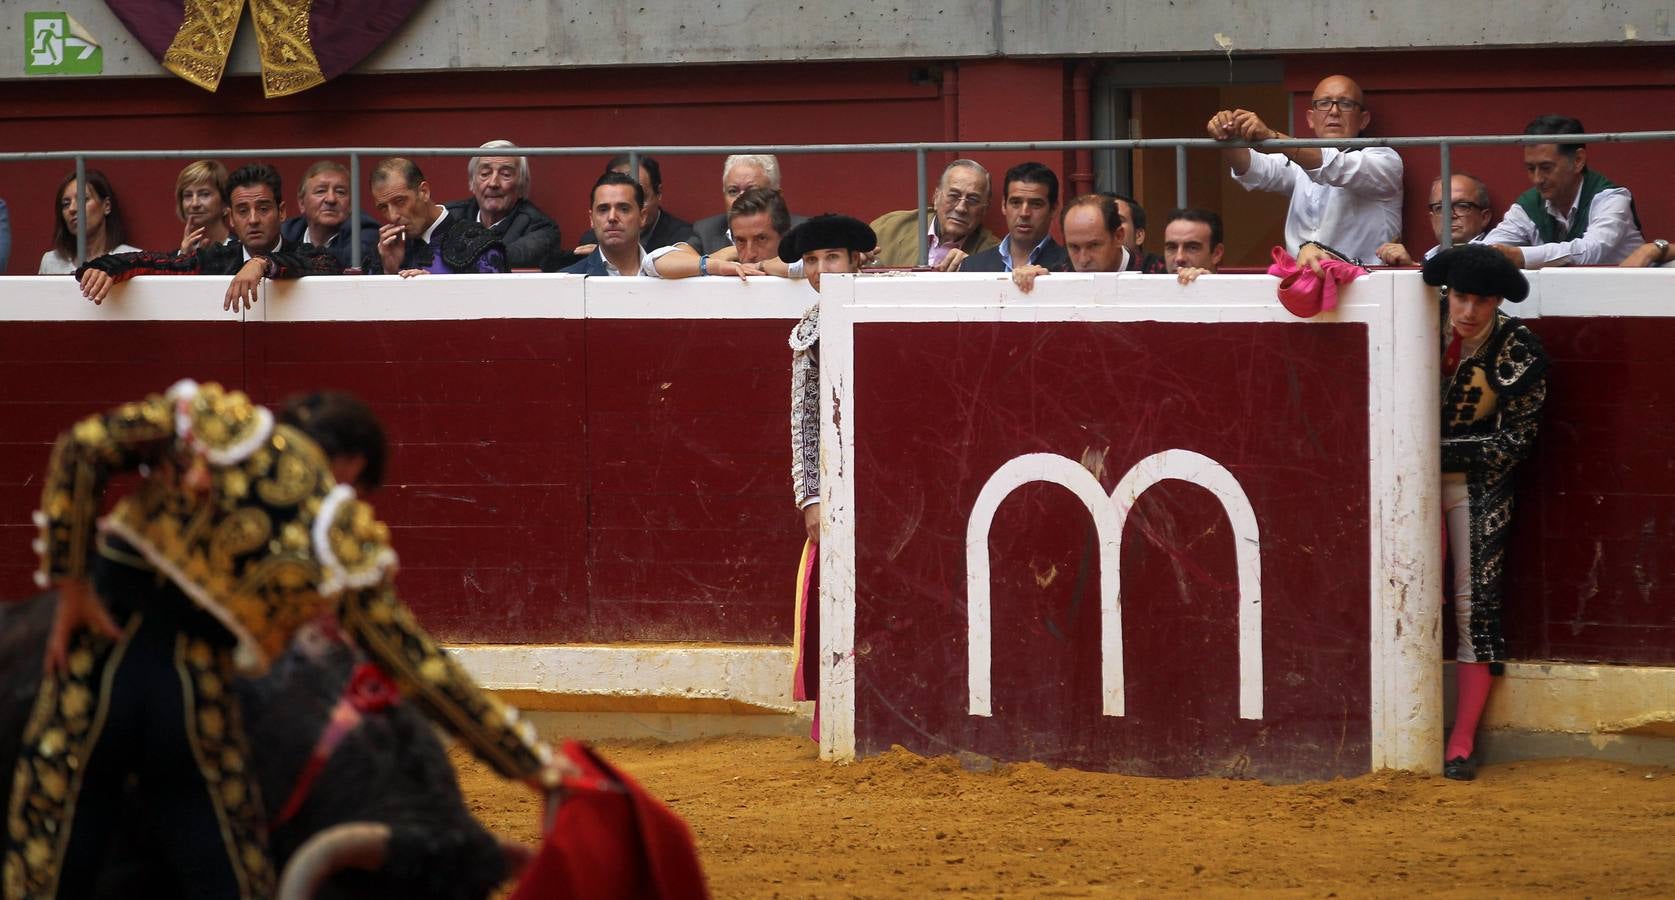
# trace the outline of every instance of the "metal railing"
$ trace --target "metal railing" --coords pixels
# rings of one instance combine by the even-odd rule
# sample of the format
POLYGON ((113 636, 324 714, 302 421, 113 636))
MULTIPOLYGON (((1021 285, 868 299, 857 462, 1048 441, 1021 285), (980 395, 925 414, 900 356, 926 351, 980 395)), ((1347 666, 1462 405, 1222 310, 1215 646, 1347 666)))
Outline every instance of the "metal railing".
MULTIPOLYGON (((928 256, 926 201, 929 189, 927 158, 930 153, 953 153, 1173 149, 1175 153, 1176 206, 1187 207, 1186 151, 1244 149, 1263 151, 1310 148, 1338 149, 1436 147, 1440 155, 1440 176, 1444 184, 1451 184, 1451 147, 1462 146, 1574 143, 1582 144, 1675 141, 1675 131, 1606 132, 1575 135, 1467 135, 1357 138, 1353 139, 1292 138, 1257 143, 1220 141, 1208 138, 1174 138, 1095 140, 754 145, 709 145, 617 147, 523 147, 492 150, 479 147, 399 148, 290 148, 205 150, 51 151, 0 153, 0 162, 74 161, 78 210, 85 210, 86 161, 111 159, 294 158, 348 157, 350 170, 352 265, 360 268, 361 158, 506 155, 533 157, 600 156, 628 155, 630 172, 638 172, 640 156, 720 156, 749 153, 781 155, 911 153, 915 155, 917 191, 914 207, 918 210, 918 259, 922 265, 928 256)), ((86 216, 77 214, 77 257, 86 258, 86 216)), ((1441 229, 1441 247, 1451 246, 1451 229, 1441 229)))

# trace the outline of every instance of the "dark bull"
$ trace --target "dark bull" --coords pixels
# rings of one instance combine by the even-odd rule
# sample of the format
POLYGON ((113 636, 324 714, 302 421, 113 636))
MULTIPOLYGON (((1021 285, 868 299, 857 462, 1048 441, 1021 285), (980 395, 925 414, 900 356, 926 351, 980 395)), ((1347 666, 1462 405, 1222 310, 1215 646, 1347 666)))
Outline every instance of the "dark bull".
MULTIPOLYGON (((388 827, 382 865, 371 871, 345 869, 330 877, 320 897, 485 898, 509 873, 504 845, 468 814, 451 764, 433 727, 412 705, 401 704, 368 716, 337 747, 295 815, 270 831, 270 851, 280 869, 312 838, 349 823, 374 822, 388 827)), ((240 684, 256 774, 270 813, 290 795, 359 658, 353 648, 305 629, 264 677, 240 684)), ((0 795, 9 799, 19 743, 39 685, 45 641, 51 625, 56 597, 51 591, 19 603, 0 605, 0 795)), ((180 896, 170 873, 152 864, 164 856, 149 845, 142 815, 125 817, 131 825, 115 837, 102 870, 99 897, 180 896)))

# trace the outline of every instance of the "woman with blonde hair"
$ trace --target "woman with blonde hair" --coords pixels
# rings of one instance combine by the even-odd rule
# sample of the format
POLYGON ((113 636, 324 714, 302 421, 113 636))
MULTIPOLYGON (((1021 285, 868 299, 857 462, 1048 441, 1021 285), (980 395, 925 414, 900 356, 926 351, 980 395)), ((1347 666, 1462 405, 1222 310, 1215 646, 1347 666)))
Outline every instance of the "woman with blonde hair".
POLYGON ((228 170, 217 160, 199 160, 188 165, 179 172, 175 190, 178 216, 185 224, 179 255, 190 255, 205 246, 226 243, 230 234, 227 219, 227 192, 228 170))

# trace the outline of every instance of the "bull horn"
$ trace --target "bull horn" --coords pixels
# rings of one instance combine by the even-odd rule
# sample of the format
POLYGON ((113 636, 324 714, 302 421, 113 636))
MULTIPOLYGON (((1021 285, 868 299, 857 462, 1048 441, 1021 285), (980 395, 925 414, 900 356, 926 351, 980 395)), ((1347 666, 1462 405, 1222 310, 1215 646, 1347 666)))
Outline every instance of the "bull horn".
POLYGON ((534 860, 535 850, 526 844, 511 839, 501 835, 495 835, 496 839, 499 845, 505 864, 506 879, 511 879, 516 877, 534 860))
POLYGON ((384 865, 391 835, 389 825, 372 822, 348 822, 331 827, 313 836, 292 855, 285 867, 277 895, 278 900, 312 900, 321 887, 339 870, 350 868, 373 870, 384 865))

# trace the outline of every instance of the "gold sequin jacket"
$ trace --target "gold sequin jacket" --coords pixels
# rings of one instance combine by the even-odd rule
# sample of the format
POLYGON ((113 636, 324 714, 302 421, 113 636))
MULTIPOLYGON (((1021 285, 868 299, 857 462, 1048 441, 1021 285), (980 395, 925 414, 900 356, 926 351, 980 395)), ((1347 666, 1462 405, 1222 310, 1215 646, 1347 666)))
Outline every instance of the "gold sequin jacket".
POLYGON ((166 392, 77 422, 55 445, 36 522, 41 566, 36 579, 44 586, 61 579, 85 577, 97 528, 122 537, 237 639, 236 661, 245 673, 261 673, 284 649, 299 626, 334 608, 346 631, 432 716, 506 777, 528 779, 546 772, 550 752, 511 708, 483 692, 420 626, 393 592, 396 561, 387 528, 348 486, 334 484, 327 459, 309 438, 288 426, 276 425, 270 411, 221 386, 183 381, 166 392), (107 478, 113 473, 140 469, 146 476, 101 522, 96 520, 107 478))

